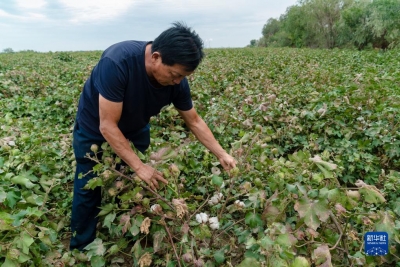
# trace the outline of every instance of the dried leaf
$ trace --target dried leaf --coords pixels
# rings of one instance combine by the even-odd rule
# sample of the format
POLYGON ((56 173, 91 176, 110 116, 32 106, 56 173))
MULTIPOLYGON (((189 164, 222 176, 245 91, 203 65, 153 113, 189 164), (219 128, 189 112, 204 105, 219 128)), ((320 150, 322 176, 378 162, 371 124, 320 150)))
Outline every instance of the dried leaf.
POLYGON ((337 203, 335 205, 335 210, 336 210, 338 214, 345 214, 347 211, 341 204, 337 203))
POLYGON ((122 229, 123 236, 127 231, 131 226, 130 219, 130 218, 129 214, 126 214, 121 216, 120 222, 119 224, 123 226, 122 229))
POLYGON ((186 204, 184 199, 173 199, 172 202, 175 207, 177 212, 177 215, 181 220, 185 214, 188 213, 188 208, 186 204))
POLYGON ((142 233, 148 234, 149 232, 149 228, 151 224, 151 221, 149 217, 146 217, 143 221, 140 227, 141 234, 142 233))
POLYGON ((328 202, 326 199, 312 200, 304 197, 295 203, 294 209, 298 212, 301 218, 304 218, 304 221, 307 226, 315 230, 320 226, 320 221, 325 222, 329 217, 329 211, 328 202))
POLYGON ((317 164, 319 164, 323 166, 325 168, 330 171, 337 169, 337 165, 329 162, 323 161, 320 156, 317 155, 312 158, 309 158, 309 160, 317 164))
POLYGON ((164 243, 163 241, 166 234, 164 231, 158 231, 153 234, 153 243, 154 253, 155 253, 161 250, 164 243))
POLYGON ((327 245, 323 245, 314 250, 314 251, 312 255, 312 258, 317 266, 318 267, 332 267, 331 256, 329 249, 327 245))
POLYGON ((176 157, 177 154, 178 153, 171 148, 169 147, 165 147, 163 148, 162 148, 158 151, 154 153, 151 154, 150 159, 155 161, 157 162, 159 161, 168 159, 176 157))
POLYGON ((386 200, 381 193, 379 189, 372 185, 369 185, 365 183, 361 180, 357 180, 355 184, 356 186, 360 188, 359 191, 364 197, 365 201, 372 204, 375 203, 382 203, 386 202, 386 200))
POLYGON ((145 267, 150 266, 152 262, 152 258, 150 253, 146 252, 148 253, 143 254, 139 260, 139 262, 138 262, 140 267, 145 267))

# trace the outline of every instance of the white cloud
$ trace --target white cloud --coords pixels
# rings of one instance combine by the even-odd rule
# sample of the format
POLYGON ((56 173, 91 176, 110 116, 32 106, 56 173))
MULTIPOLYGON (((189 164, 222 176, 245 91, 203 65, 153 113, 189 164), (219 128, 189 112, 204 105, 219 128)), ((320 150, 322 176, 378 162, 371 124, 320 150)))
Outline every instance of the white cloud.
POLYGON ((28 21, 37 20, 35 21, 47 19, 46 18, 46 16, 40 13, 32 12, 25 13, 17 15, 11 14, 1 9, 0 10, 0 19, 1 17, 6 18, 13 19, 24 22, 28 21))
POLYGON ((7 18, 18 17, 16 16, 11 14, 1 9, 0 10, 0 17, 9 17, 7 18))
POLYGON ((31 9, 38 9, 42 8, 47 4, 45 0, 16 0, 17 5, 22 8, 31 9))
POLYGON ((114 18, 119 16, 126 12, 133 4, 133 1, 129 0, 66 0, 58 0, 66 9, 70 13, 71 17, 71 21, 76 23, 92 21, 100 21, 114 18))

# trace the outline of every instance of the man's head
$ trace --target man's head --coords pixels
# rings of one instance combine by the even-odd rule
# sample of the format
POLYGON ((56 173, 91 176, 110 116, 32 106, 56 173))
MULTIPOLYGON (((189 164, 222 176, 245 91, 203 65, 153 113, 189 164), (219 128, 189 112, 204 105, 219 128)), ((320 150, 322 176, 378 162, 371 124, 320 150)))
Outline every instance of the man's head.
POLYGON ((196 32, 191 30, 191 29, 182 23, 175 22, 172 27, 161 33, 154 41, 151 48, 151 53, 158 52, 162 58, 162 63, 168 66, 172 66, 176 64, 184 66, 186 72, 193 72, 197 67, 204 56, 203 49, 203 42, 196 32))

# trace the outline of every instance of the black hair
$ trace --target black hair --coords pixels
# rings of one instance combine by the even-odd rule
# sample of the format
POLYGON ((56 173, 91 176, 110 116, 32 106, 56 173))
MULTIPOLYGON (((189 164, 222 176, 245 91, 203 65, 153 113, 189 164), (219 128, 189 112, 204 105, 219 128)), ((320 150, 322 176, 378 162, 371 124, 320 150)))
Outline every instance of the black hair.
POLYGON ((153 41, 151 51, 152 53, 157 52, 161 53, 162 63, 166 65, 171 66, 175 64, 179 64, 185 66, 187 71, 194 71, 200 63, 204 56, 203 47, 203 42, 202 40, 195 31, 193 31, 182 22, 174 22, 172 27, 163 32, 153 41))

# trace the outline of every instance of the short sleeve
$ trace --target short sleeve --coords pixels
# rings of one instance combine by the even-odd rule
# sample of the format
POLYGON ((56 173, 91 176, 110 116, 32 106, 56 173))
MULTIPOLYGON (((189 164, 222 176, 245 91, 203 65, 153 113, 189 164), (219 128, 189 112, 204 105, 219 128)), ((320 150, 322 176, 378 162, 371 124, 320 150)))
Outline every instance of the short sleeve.
POLYGON ((95 69, 94 78, 94 82, 95 86, 100 94, 105 98, 110 101, 115 102, 123 102, 126 87, 127 83, 127 75, 121 67, 115 62, 109 58, 105 57, 100 60, 95 69))
POLYGON ((173 105, 178 109, 183 111, 187 111, 191 109, 193 105, 190 92, 190 88, 188 82, 186 78, 184 78, 178 86, 179 86, 178 92, 175 96, 173 100, 173 105))

